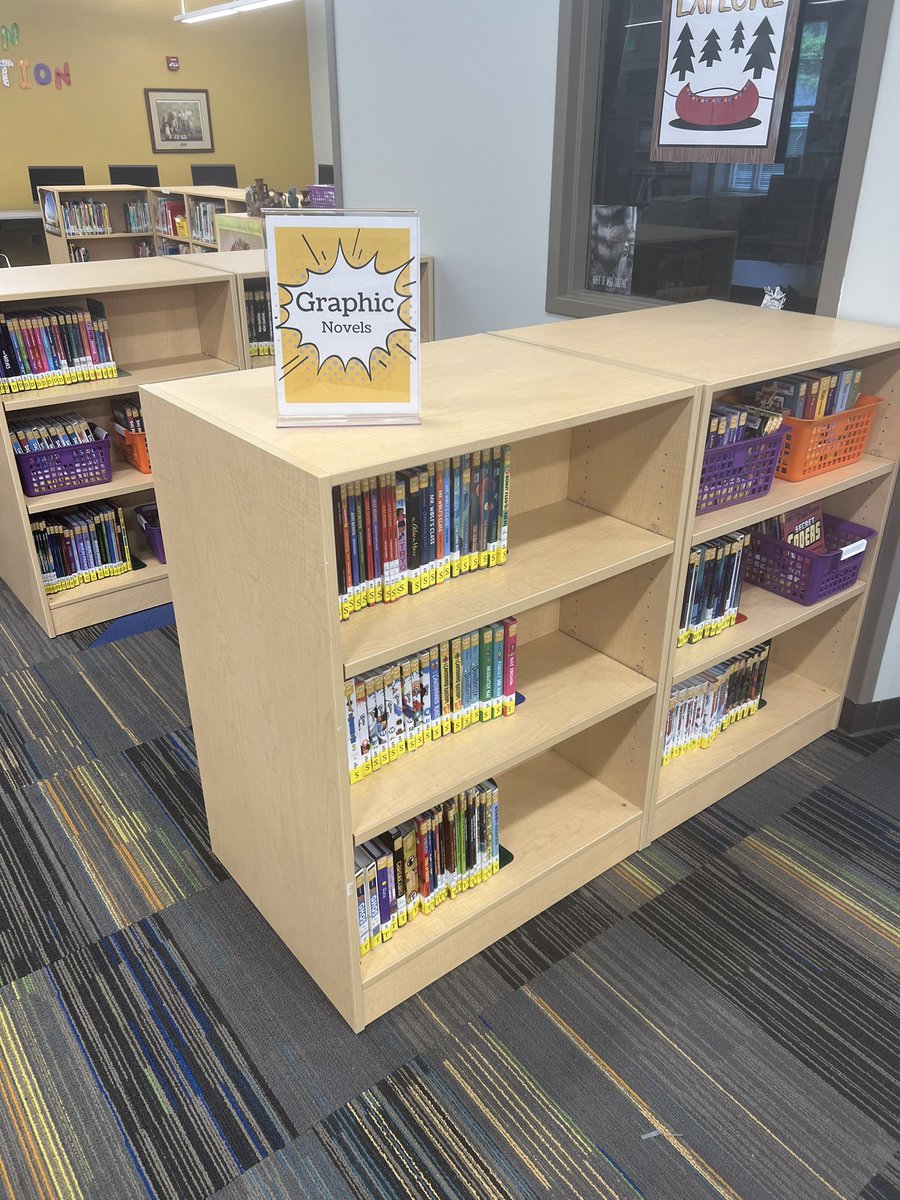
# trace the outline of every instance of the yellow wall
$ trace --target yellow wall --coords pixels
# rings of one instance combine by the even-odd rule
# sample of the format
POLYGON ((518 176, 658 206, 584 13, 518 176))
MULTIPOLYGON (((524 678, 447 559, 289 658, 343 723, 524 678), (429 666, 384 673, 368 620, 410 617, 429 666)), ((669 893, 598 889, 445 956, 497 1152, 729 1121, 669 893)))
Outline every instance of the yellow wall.
MULTIPOLYGON (((108 182, 108 163, 158 164, 161 185, 190 185, 190 162, 235 162, 241 187, 260 175, 278 189, 315 181, 312 140, 305 17, 302 1, 195 25, 176 25, 171 18, 180 8, 180 0, 6 0, 0 8, 0 22, 19 25, 19 45, 0 52, 0 57, 30 60, 30 90, 21 90, 19 68, 9 71, 10 88, 0 87, 0 209, 30 206, 28 165, 84 165, 87 184, 108 182), (143 88, 208 88, 215 153, 152 153, 143 88), (71 87, 37 86, 31 74, 36 62, 44 62, 53 70, 69 62, 71 87), (180 56, 180 71, 167 71, 166 55, 180 56)), ((188 0, 187 8, 204 7, 213 0, 188 0)))

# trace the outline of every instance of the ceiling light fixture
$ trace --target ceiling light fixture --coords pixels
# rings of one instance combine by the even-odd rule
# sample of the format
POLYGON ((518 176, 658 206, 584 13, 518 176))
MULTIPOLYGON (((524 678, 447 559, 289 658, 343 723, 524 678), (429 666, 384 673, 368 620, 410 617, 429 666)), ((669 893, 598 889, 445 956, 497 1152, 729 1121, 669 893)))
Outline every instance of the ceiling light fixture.
POLYGON ((203 22, 238 13, 271 7, 277 5, 292 2, 292 0, 234 0, 191 11, 185 10, 185 0, 181 0, 182 6, 182 12, 174 16, 173 21, 187 24, 203 22))

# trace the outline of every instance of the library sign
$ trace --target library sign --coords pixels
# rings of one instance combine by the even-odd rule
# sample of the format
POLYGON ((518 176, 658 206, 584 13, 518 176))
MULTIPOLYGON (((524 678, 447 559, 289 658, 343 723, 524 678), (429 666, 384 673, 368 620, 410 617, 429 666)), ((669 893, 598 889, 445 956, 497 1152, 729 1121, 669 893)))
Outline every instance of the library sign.
POLYGON ((32 89, 36 83, 40 87, 47 87, 53 84, 57 90, 62 90, 64 83, 68 88, 71 84, 69 62, 64 62, 62 67, 57 66, 52 69, 46 62, 40 61, 33 63, 27 58, 11 58, 6 55, 11 52, 15 53, 19 43, 20 31, 18 23, 14 22, 10 25, 0 24, 0 86, 8 89, 15 86, 24 90, 32 89))
POLYGON ((657 161, 730 163, 774 162, 800 0, 664 0, 660 56, 650 158, 657 161))
POLYGON ((265 213, 270 292, 272 300, 277 394, 277 425, 284 426, 323 424, 398 424, 419 422, 419 275, 418 216, 413 213, 367 213, 335 210, 300 213, 295 210, 272 210, 265 213))

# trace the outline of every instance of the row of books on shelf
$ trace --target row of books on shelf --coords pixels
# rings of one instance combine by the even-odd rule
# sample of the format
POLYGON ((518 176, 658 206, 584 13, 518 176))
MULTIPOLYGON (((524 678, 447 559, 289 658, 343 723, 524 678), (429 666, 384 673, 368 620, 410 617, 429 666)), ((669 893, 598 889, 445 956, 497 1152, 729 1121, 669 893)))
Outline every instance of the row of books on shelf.
POLYGON ((718 634, 736 623, 742 589, 747 550, 750 544, 750 531, 744 529, 692 547, 689 558, 686 582, 682 603, 677 642, 678 647, 718 634))
POLYGON ((0 394, 64 385, 82 381, 116 378, 118 373, 111 345, 108 325, 101 303, 88 299, 87 308, 56 307, 0 313, 0 394))
POLYGON ((822 502, 814 501, 777 515, 749 527, 691 547, 677 637, 677 647, 717 635, 737 622, 745 574, 749 568, 756 577, 760 548, 758 542, 754 545, 754 535, 772 538, 793 547, 816 553, 826 550, 822 502))
POLYGON ((391 602, 476 570, 503 564, 507 559, 511 447, 502 446, 469 453, 333 488, 333 500, 340 616, 343 621, 361 609, 382 602, 391 602))
POLYGON ((769 642, 756 646, 674 686, 669 699, 663 753, 663 765, 692 750, 708 747, 730 725, 755 713, 761 704, 769 652, 769 642))
POLYGON ((168 197, 159 197, 156 202, 156 229, 160 234, 188 238, 188 225, 184 203, 180 200, 168 197))
POLYGON ((92 261, 91 255, 87 246, 83 245, 73 245, 68 246, 69 261, 77 263, 83 263, 92 261))
POLYGON ((358 783, 373 772, 441 737, 461 733, 473 725, 515 714, 516 701, 518 623, 516 617, 509 617, 345 681, 344 689, 347 724, 348 764, 351 783, 358 783))
POLYGON ((274 352, 274 337, 268 288, 245 288, 245 302, 250 356, 272 356, 274 352))
POLYGON ((117 398, 110 403, 110 410, 115 421, 120 428, 120 432, 128 431, 132 433, 145 433, 145 428, 140 403, 134 398, 117 398))
POLYGON ((187 242, 164 242, 159 247, 157 252, 159 256, 169 256, 186 255, 192 253, 191 245, 187 242))
POLYGON ((721 401, 713 404, 710 411, 705 445, 708 449, 734 444, 738 442, 764 436, 779 431, 783 422, 782 413, 769 411, 750 404, 721 401))
POLYGON ((150 258, 156 256, 156 249, 154 243, 148 240, 140 240, 133 243, 132 248, 133 256, 137 258, 150 258))
POLYGON ((862 389, 862 369, 855 366, 837 365, 818 370, 804 372, 782 377, 744 389, 744 397, 762 408, 787 414, 800 419, 814 419, 847 411, 855 407, 862 389))
POLYGON ((141 200, 137 200, 124 203, 124 214, 126 231, 134 233, 152 233, 151 213, 149 202, 141 200))
POLYGON ((31 519, 31 528, 45 590, 49 595, 99 579, 128 572, 133 569, 123 510, 108 503, 96 503, 57 513, 48 513, 31 519))
POLYGON ((215 220, 216 213, 222 213, 226 210, 224 204, 208 201, 191 203, 190 218, 191 238, 210 243, 216 243, 217 238, 215 220))
POLYGON ((52 413, 18 418, 9 416, 8 427, 14 454, 18 455, 93 442, 97 440, 91 425, 79 413, 52 413))
POLYGON ((420 914, 429 914, 442 902, 453 899, 489 879, 500 870, 499 813, 499 789, 494 779, 489 779, 356 848, 354 858, 360 957, 374 950, 420 914))
POLYGON ((108 204, 85 199, 80 201, 71 201, 64 203, 62 207, 64 228, 67 236, 93 236, 113 233, 108 204))

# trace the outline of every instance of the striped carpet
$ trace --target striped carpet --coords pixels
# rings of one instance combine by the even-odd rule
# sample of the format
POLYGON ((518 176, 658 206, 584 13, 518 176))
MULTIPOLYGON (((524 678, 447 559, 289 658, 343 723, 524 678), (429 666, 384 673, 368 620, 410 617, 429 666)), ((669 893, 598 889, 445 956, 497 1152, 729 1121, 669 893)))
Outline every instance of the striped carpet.
POLYGON ((100 641, 101 627, 48 642, 0 584, 0 1200, 368 1200, 588 1200, 900 1200, 897 989, 900 735, 827 736, 590 884, 354 1037, 210 853, 175 628, 100 641))

